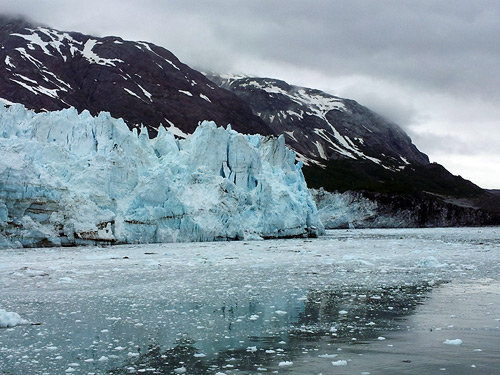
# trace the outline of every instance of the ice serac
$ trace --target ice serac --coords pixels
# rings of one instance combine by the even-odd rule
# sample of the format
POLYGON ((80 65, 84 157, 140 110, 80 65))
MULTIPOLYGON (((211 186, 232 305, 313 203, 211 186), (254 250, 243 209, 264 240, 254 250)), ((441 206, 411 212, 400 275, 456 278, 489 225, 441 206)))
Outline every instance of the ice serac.
POLYGON ((187 241, 204 241, 224 239, 265 238, 314 235, 323 232, 315 204, 303 178, 300 163, 296 165, 294 153, 287 148, 282 138, 243 135, 231 129, 218 127, 212 122, 204 122, 186 140, 176 140, 173 134, 160 127, 157 137, 150 139, 146 129, 130 131, 124 122, 104 112, 93 118, 86 110, 80 114, 73 108, 60 111, 36 114, 19 105, 0 108, 0 246, 14 246, 69 245, 101 242, 136 243, 187 241))

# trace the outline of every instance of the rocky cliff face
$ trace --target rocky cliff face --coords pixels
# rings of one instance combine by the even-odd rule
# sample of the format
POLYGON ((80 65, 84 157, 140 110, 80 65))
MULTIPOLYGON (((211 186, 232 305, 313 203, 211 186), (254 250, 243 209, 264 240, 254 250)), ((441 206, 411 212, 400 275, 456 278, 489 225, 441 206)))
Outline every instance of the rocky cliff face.
POLYGON ((118 37, 99 38, 73 32, 63 32, 47 27, 33 25, 25 21, 0 17, 0 99, 7 103, 19 103, 37 111, 53 111, 73 106, 79 111, 88 110, 93 116, 104 110, 116 118, 123 118, 131 128, 144 124, 148 129, 150 136, 155 136, 160 123, 182 137, 192 133, 200 121, 211 120, 223 127, 230 123, 234 129, 243 133, 273 134, 272 130, 259 118, 254 115, 246 103, 231 92, 220 88, 197 71, 182 63, 168 50, 150 43, 126 41, 118 37))
POLYGON ((451 201, 444 197, 426 193, 400 194, 386 194, 363 191, 349 191, 342 193, 335 192, 331 193, 322 189, 312 190, 320 218, 327 229, 354 228, 402 228, 472 226, 476 226, 498 224, 498 219, 495 214, 471 205, 471 201, 451 201))

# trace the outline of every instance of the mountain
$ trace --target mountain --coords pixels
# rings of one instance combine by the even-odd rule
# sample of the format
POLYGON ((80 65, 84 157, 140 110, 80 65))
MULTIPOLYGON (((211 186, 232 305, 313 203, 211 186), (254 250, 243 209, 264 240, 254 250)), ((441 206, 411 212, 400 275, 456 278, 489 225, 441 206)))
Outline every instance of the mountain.
POLYGON ((116 118, 122 118, 131 127, 139 127, 143 123, 148 129, 150 136, 155 136, 160 123, 180 136, 193 133, 200 120, 211 120, 222 126, 229 124, 238 132, 268 135, 274 134, 264 121, 254 115, 246 103, 231 92, 219 88, 199 72, 182 63, 169 51, 150 43, 126 41, 118 37, 99 38, 73 32, 64 32, 46 27, 34 25, 24 20, 0 17, 0 98, 7 103, 19 103, 37 111, 51 111, 74 107, 79 111, 88 110, 93 116, 104 110, 116 118))
POLYGON ((130 131, 125 123, 103 112, 94 118, 86 110, 79 115, 74 108, 37 114, 17 104, 7 108, 0 106, 0 246, 51 246, 104 243, 145 243, 316 236, 323 231, 312 196, 307 187, 299 165, 295 164, 295 154, 285 146, 284 138, 243 135, 229 128, 218 127, 212 122, 204 122, 187 139, 177 140, 161 126, 156 137, 150 140, 146 129, 130 131))
MULTIPOLYGON (((48 27, 38 26, 23 20, 0 17, 0 100, 7 104, 20 103, 38 112, 58 110, 73 107, 79 111, 88 110, 94 117, 103 111, 108 112, 115 118, 122 118, 129 127, 139 129, 143 123, 150 137, 155 137, 161 124, 181 139, 193 133, 200 121, 211 120, 222 126, 231 124, 233 129, 241 133, 282 136, 304 164, 303 170, 308 186, 333 192, 358 191, 377 194, 374 199, 383 200, 394 199, 394 194, 403 194, 403 202, 415 202, 414 211, 422 208, 418 204, 423 194, 438 206, 445 204, 455 204, 493 212, 500 222, 500 208, 498 195, 486 191, 459 176, 454 176, 441 165, 429 162, 428 157, 417 149, 408 136, 400 127, 354 101, 337 97, 314 89, 294 86, 276 79, 225 75, 203 74, 182 63, 168 50, 150 43, 126 41, 118 37, 100 38, 73 32, 63 32, 48 27)), ((492 222, 477 221, 477 225, 492 222)))
POLYGON ((340 98, 315 89, 294 86, 280 80, 268 78, 223 76, 211 74, 207 76, 220 86, 233 92, 249 104, 253 111, 270 126, 275 134, 284 134, 287 142, 306 164, 324 166, 325 162, 332 160, 352 160, 372 162, 390 170, 399 170, 411 163, 419 165, 429 164, 429 158, 418 150, 406 133, 397 125, 386 120, 372 111, 352 100, 340 98))
POLYGON ((206 75, 221 87, 228 89, 247 102, 253 111, 266 122, 275 133, 284 135, 287 143, 304 163, 303 171, 309 187, 338 193, 333 198, 327 194, 315 194, 316 202, 321 209, 327 227, 345 227, 349 221, 365 227, 398 226, 447 226, 500 224, 500 196, 494 192, 484 190, 471 182, 453 174, 437 163, 430 163, 427 155, 419 151, 408 136, 400 127, 352 100, 337 97, 315 89, 294 86, 277 79, 241 76, 221 75, 211 73, 206 75), (360 206, 371 206, 370 215, 362 215, 356 220, 346 220, 339 224, 339 213, 349 205, 360 206), (332 201, 341 203, 337 209, 333 209, 332 201), (338 217, 331 221, 332 214, 338 217))

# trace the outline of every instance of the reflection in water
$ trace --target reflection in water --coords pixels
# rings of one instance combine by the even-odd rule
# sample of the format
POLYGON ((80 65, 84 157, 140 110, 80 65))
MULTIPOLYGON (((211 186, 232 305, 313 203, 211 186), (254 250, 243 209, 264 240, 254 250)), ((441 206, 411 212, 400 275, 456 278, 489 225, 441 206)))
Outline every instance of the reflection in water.
POLYGON ((177 373, 202 374, 208 373, 209 368, 201 359, 197 359, 197 350, 194 346, 194 341, 187 339, 181 339, 177 345, 162 352, 159 344, 152 344, 146 353, 142 355, 136 360, 131 362, 123 368, 112 370, 108 373, 113 374, 128 374, 137 372, 144 373, 168 374, 177 373))
POLYGON ((225 340, 213 337, 196 341, 187 334, 177 340, 175 346, 164 349, 157 343, 152 343, 146 352, 130 359, 124 365, 110 371, 110 374, 148 373, 165 374, 213 374, 219 372, 227 374, 236 373, 259 373, 278 369, 304 353, 318 351, 318 347, 335 343, 354 344, 375 339, 384 332, 402 329, 405 317, 413 313, 416 307, 436 285, 423 284, 398 286, 383 286, 371 289, 351 286, 343 289, 311 290, 304 297, 288 299, 296 303, 289 303, 287 311, 279 310, 266 310, 265 306, 253 300, 247 304, 232 304, 213 311, 213 320, 222 319, 225 340), (243 322, 242 316, 251 317, 243 322), (259 331, 259 335, 248 335, 259 331), (259 329, 255 330, 255 325, 259 325, 259 329))
POLYGON ((339 290, 313 291, 309 292, 305 304, 304 312, 300 314, 292 332, 295 335, 328 335, 339 340, 355 338, 371 339, 376 338, 381 330, 389 330, 400 329, 399 323, 402 318, 412 313, 436 284, 430 285, 425 283, 418 285, 410 285, 383 287, 370 290, 362 287, 355 287, 339 290))

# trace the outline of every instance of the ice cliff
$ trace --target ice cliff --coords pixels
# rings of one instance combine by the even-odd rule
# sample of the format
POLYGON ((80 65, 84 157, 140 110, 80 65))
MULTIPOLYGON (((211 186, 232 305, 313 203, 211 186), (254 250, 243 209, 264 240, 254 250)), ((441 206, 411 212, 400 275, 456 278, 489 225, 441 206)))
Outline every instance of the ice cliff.
POLYGON ((295 154, 285 146, 284 139, 240 134, 228 128, 218 128, 213 122, 204 122, 185 140, 176 140, 171 133, 160 127, 156 138, 150 139, 146 129, 130 131, 124 122, 104 112, 93 118, 86 110, 79 115, 75 109, 36 114, 19 105, 0 106, 0 246, 29 246, 86 244, 99 242, 120 243, 139 243, 282 237, 315 235, 323 231, 315 205, 301 172, 301 164, 295 164, 295 154))

